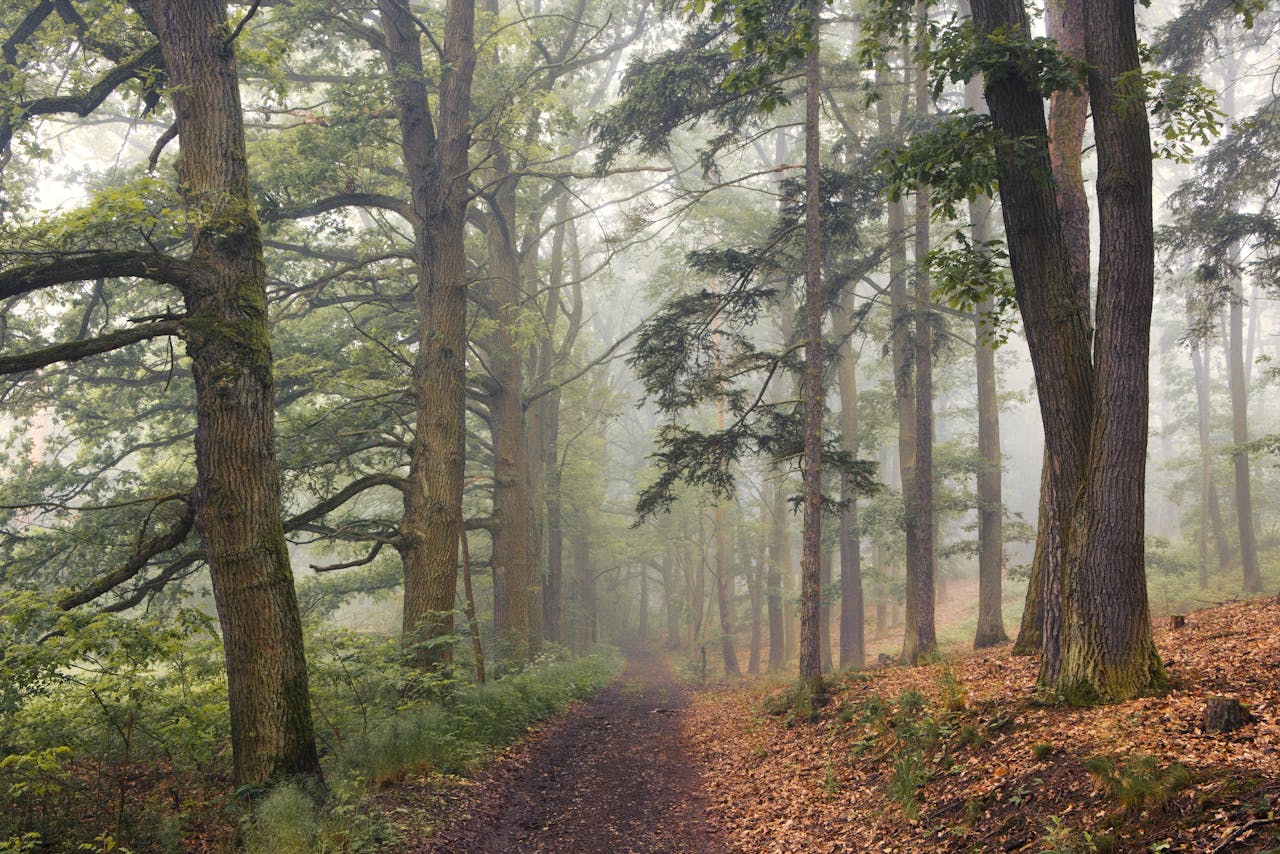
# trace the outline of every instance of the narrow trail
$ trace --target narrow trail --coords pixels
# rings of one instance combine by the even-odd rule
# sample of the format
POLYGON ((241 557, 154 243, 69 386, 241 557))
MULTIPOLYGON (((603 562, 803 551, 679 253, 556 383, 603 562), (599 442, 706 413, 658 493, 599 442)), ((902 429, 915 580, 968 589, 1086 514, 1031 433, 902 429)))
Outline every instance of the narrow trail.
POLYGON ((699 790, 700 767, 685 733, 686 694, 661 656, 648 650, 634 650, 617 680, 588 703, 548 726, 532 744, 492 770, 469 805, 465 822, 443 828, 420 852, 483 852, 489 854, 540 852, 563 854, 718 854, 729 851, 705 817, 706 802, 699 790))

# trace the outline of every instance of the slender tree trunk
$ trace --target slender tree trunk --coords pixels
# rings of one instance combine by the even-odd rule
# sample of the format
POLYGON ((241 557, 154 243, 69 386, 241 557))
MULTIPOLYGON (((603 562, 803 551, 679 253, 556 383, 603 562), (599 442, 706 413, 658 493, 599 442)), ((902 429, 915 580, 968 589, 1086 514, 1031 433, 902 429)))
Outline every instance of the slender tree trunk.
POLYGON ((666 542, 663 547, 661 570, 664 586, 664 594, 667 629, 667 649, 680 649, 682 645, 681 638, 682 625, 681 620, 680 593, 676 580, 676 570, 674 564, 673 549, 670 543, 666 542))
POLYGON ((823 360, 820 217, 820 164, 819 129, 820 105, 819 22, 823 4, 820 0, 807 0, 814 32, 806 61, 805 156, 806 190, 805 223, 805 279, 804 376, 802 388, 803 426, 803 514, 804 520, 801 574, 800 678, 811 695, 818 695, 824 690, 819 642, 819 606, 821 599, 820 575, 822 499, 821 490, 823 391, 822 382, 823 360))
MULTIPOLYGON (((992 333, 990 322, 994 308, 994 302, 988 297, 977 308, 977 318, 975 322, 979 468, 976 481, 978 507, 979 581, 978 621, 974 641, 975 649, 993 646, 1008 640, 1004 625, 1002 607, 1003 550, 1002 531, 1003 513, 999 407, 996 383, 995 348, 988 340, 992 333)), ((980 243, 990 239, 989 219, 991 208, 991 199, 980 199, 970 205, 973 242, 980 243)))
POLYGON ((467 536, 464 530, 460 543, 465 602, 464 610, 472 646, 476 684, 486 684, 486 668, 475 604, 470 556, 467 536))
MULTIPOLYGON (((851 477, 845 473, 841 479, 841 498, 843 506, 839 521, 839 538, 841 561, 840 639, 839 665, 841 670, 860 669, 865 665, 864 601, 860 546, 861 537, 858 519, 858 496, 851 477)), ((840 423, 844 449, 856 455, 858 451, 858 406, 856 368, 851 340, 853 332, 852 308, 853 294, 848 292, 833 314, 833 332, 839 344, 838 352, 837 381, 840 398, 840 423)))
POLYGON ((790 568, 790 546, 787 519, 788 510, 785 490, 780 482, 774 485, 774 497, 771 518, 772 530, 770 540, 768 565, 765 580, 769 630, 768 673, 778 673, 786 666, 786 641, 783 606, 783 583, 784 571, 789 574, 790 568))
MULTIPOLYGON (((458 550, 462 528, 462 504, 465 444, 464 406, 467 284, 464 238, 468 193, 471 85, 475 65, 473 0, 447 0, 445 12, 444 41, 438 92, 438 115, 432 119, 417 22, 407 7, 396 0, 377 0, 384 36, 384 56, 401 133, 401 153, 408 176, 414 217, 414 259, 417 270, 417 319, 421 336, 413 370, 412 393, 415 401, 416 423, 410 446, 410 473, 404 492, 404 510, 400 527, 400 548, 405 574, 403 629, 407 642, 420 632, 429 638, 452 632, 456 594, 458 550)), ((433 667, 448 657, 448 645, 418 645, 413 658, 419 667, 433 667)))
POLYGON ((562 480, 559 457, 559 428, 561 393, 559 389, 549 391, 545 398, 545 428, 546 443, 543 449, 543 463, 545 470, 547 565, 543 598, 544 620, 544 631, 548 640, 558 644, 564 640, 563 589, 563 511, 561 489, 562 480))
MULTIPOLYGON (((749 655, 747 671, 751 675, 760 674, 763 642, 763 614, 765 577, 767 561, 761 550, 763 535, 752 538, 754 542, 754 557, 748 561, 749 567, 747 576, 751 610, 751 625, 749 655)), ((762 515, 767 517, 768 509, 762 506, 762 515)), ((761 518, 760 531, 768 518, 761 518)))
MULTIPOLYGON (((906 620, 902 658, 906 663, 917 664, 936 648, 935 611, 935 529, 933 501, 933 399, 932 376, 933 325, 927 260, 930 244, 929 188, 922 184, 917 189, 915 200, 915 283, 915 414, 914 508, 907 515, 907 525, 914 528, 916 560, 908 563, 906 586, 906 620)), ((931 106, 926 70, 922 65, 916 69, 915 94, 917 115, 928 115, 931 106)), ((927 8, 924 2, 918 2, 916 8, 919 47, 923 49, 927 24, 927 8)))
MULTIPOLYGON (((905 210, 901 201, 890 201, 887 206, 890 261, 891 359, 898 423, 898 465, 904 508, 905 562, 907 579, 918 579, 920 575, 920 528, 918 522, 918 479, 916 475, 917 449, 917 409, 913 371, 912 325, 907 299, 907 267, 905 210)), ((919 603, 919 590, 909 583, 905 603, 904 658, 908 642, 914 646, 917 640, 907 640, 917 624, 916 609, 919 603)), ((878 124, 881 136, 895 135, 888 98, 877 103, 878 124)), ((882 86, 889 85, 888 71, 877 71, 877 83, 882 86)))
POLYGON ((727 676, 742 676, 736 653, 735 640, 736 631, 732 598, 730 557, 727 541, 725 506, 718 503, 715 509, 716 588, 717 602, 721 634, 721 643, 725 672, 727 676))
POLYGON ((648 596, 648 580, 647 571, 644 567, 640 567, 640 581, 639 601, 639 638, 642 643, 648 642, 648 619, 649 615, 648 596))
MULTIPOLYGON (((819 606, 819 649, 822 668, 824 673, 834 671, 834 662, 832 656, 831 617, 831 607, 829 596, 824 594, 819 606)), ((824 543, 821 551, 819 568, 820 572, 820 583, 822 591, 829 591, 833 589, 833 557, 831 548, 828 544, 824 543)))
POLYGON ((1232 407, 1232 433, 1235 450, 1233 457, 1236 513, 1243 573, 1242 592, 1256 593, 1262 590, 1253 517, 1249 455, 1243 446, 1248 440, 1248 392, 1245 376, 1244 347, 1243 295, 1239 274, 1232 277, 1232 294, 1229 307, 1228 342, 1229 362, 1228 382, 1232 407))
POLYGON ((210 570, 226 659, 235 784, 259 784, 275 778, 298 776, 322 779, 314 738, 300 618, 281 518, 274 427, 274 388, 261 233, 250 187, 234 46, 229 42, 225 5, 209 0, 152 0, 139 5, 161 45, 173 98, 181 149, 177 164, 184 204, 191 215, 192 259, 200 270, 185 292, 185 338, 196 388, 196 464, 195 519, 210 570))
POLYGON ((1212 498, 1212 464, 1209 373, 1207 360, 1202 357, 1202 349, 1208 350, 1204 342, 1195 342, 1190 352, 1197 392, 1198 424, 1200 460, 1199 566, 1199 585, 1202 590, 1208 588, 1209 574, 1210 502, 1212 498))

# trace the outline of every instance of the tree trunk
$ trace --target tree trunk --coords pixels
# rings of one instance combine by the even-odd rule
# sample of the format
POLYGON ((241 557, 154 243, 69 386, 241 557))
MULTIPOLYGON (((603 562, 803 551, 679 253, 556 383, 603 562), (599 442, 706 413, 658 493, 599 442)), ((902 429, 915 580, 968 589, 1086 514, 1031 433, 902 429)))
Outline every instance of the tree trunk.
POLYGON ((273 370, 267 311, 262 239, 249 181, 235 54, 223 4, 209 0, 150 0, 142 10, 161 45, 173 98, 181 149, 177 164, 184 204, 191 215, 192 258, 199 270, 185 293, 184 335, 192 366, 197 402, 195 511, 210 571, 226 659, 235 785, 252 785, 287 776, 322 778, 314 738, 300 618, 280 513, 279 480, 275 455, 273 370))
POLYGON ((1199 585, 1202 590, 1208 588, 1209 574, 1210 504, 1212 497, 1212 468, 1209 361, 1202 357, 1202 348, 1207 353, 1207 342, 1196 341, 1190 350, 1197 395, 1199 448, 1200 458, 1199 566, 1199 585))
POLYGON ((673 650, 681 648, 681 621, 680 592, 676 582, 676 570, 674 565, 673 550, 668 541, 663 547, 661 570, 664 586, 664 595, 667 626, 667 648, 673 650))
MULTIPOLYGON (((839 538, 841 561, 840 638, 839 665, 841 670, 860 669, 865 665, 864 602, 857 498, 851 476, 841 475, 841 498, 843 506, 839 520, 839 538)), ((856 455, 858 451, 858 407, 856 369, 851 339, 853 332, 852 309, 853 293, 844 294, 843 303, 833 312, 833 331, 838 343, 837 381, 840 399, 840 423, 844 450, 856 455)))
MULTIPOLYGON (((751 612, 751 623, 749 653, 747 672, 753 675, 760 673, 763 642, 763 608, 766 560, 761 553, 759 538, 753 536, 755 557, 748 561, 748 584, 751 612)), ((767 508, 762 508, 762 514, 767 514, 767 508)), ((761 519, 761 530, 766 519, 761 519)))
MULTIPOLYGON (((920 184, 915 196, 915 231, 914 236, 915 290, 915 435, 914 498, 912 511, 906 516, 908 529, 914 527, 916 559, 908 562, 903 660, 914 665, 933 652, 936 646, 935 611, 935 529, 933 499, 933 400, 932 377, 933 324, 927 258, 930 245, 930 212, 928 187, 920 184)), ((921 66, 916 69, 915 94, 917 115, 924 116, 930 112, 930 98, 926 69, 921 66)), ((922 0, 916 6, 919 48, 923 49, 927 24, 927 8, 922 0)))
POLYGON ((1253 517, 1249 455, 1243 447, 1248 440, 1248 391, 1245 377, 1244 346, 1243 296, 1239 274, 1232 276, 1232 294, 1229 307, 1228 341, 1229 367, 1228 382, 1232 407, 1232 433, 1235 450, 1233 457, 1236 513, 1243 575, 1241 588, 1244 593, 1256 593, 1262 590, 1253 517))
POLYGON ((806 185, 805 225, 805 284, 804 371, 802 388, 803 428, 803 535, 801 569, 800 679, 811 695, 821 694, 824 689, 819 644, 820 563, 822 498, 821 487, 823 392, 822 382, 823 362, 820 215, 820 167, 819 128, 820 108, 819 21, 823 5, 822 0, 807 0, 813 31, 805 66, 806 103, 805 112, 805 163, 806 185))
MULTIPOLYGON (((1088 86, 1078 92, 1058 91, 1051 96, 1049 127, 1049 151, 1074 295, 1088 335, 1090 324, 1090 212, 1082 173, 1082 144, 1088 118, 1088 86)), ((1036 546, 1021 627, 1014 649, 1017 654, 1045 653, 1055 669, 1062 628, 1060 603, 1062 564, 1065 542, 1059 510, 1077 494, 1079 473, 1050 464, 1047 446, 1042 471, 1036 546), (1068 478, 1066 483, 1056 482, 1062 475, 1068 478)), ((1046 30, 1067 56, 1083 61, 1085 50, 1082 0, 1051 0, 1046 9, 1046 30)))
POLYGON ((648 641, 648 618, 649 614, 648 599, 648 580, 647 569, 641 566, 639 580, 640 584, 639 599, 639 638, 642 644, 648 641))
POLYGON ((782 590, 784 571, 790 573, 790 553, 789 530, 787 523, 788 509, 785 490, 780 482, 775 482, 771 518, 772 530, 770 540, 768 565, 765 580, 769 633, 769 649, 767 670, 771 673, 780 672, 785 666, 786 658, 785 649, 786 645, 782 590))
MULTIPOLYGON (((999 408, 996 380, 995 349, 987 340, 991 334, 990 321, 994 308, 993 300, 989 297, 978 304, 975 325, 979 468, 976 479, 978 510, 979 570, 978 620, 974 641, 974 649, 990 647, 1009 640, 1004 625, 1002 607, 1003 552, 1002 531, 1003 514, 999 408)), ((990 238, 989 219, 992 200, 984 198, 970 204, 972 239, 976 245, 990 238)))
MULTIPOLYGON (((474 0, 447 0, 436 121, 430 111, 418 23, 407 7, 396 0, 377 0, 384 36, 384 56, 401 132, 401 153, 409 181, 414 218, 414 257, 418 280, 416 299, 420 341, 412 373, 416 423, 410 446, 410 472, 404 495, 399 545, 405 573, 403 628, 407 642, 420 633, 428 639, 452 632, 456 592, 459 539, 462 533, 462 502, 465 444, 464 405, 467 289, 464 235, 469 192, 467 186, 471 90, 474 65, 474 0)), ((419 645, 412 656, 419 667, 433 667, 448 658, 449 646, 419 645)))
MULTIPOLYGON (((820 602, 819 613, 819 646, 821 665, 824 673, 834 671, 834 662, 832 656, 831 619, 831 607, 829 596, 824 593, 820 602)), ((829 545, 824 543, 821 552, 819 565, 821 590, 829 592, 832 588, 833 574, 832 570, 833 558, 832 551, 829 545)))
POLYGON ((733 608, 730 569, 730 559, 727 541, 725 509, 723 503, 718 503, 715 509, 715 532, 716 568, 715 575, 717 602, 721 634, 721 643, 725 674, 736 677, 741 676, 735 645, 735 636, 736 632, 733 608))
POLYGON ((1097 192, 1101 236, 1099 261, 1095 399, 1086 474, 1071 517, 1063 579, 1064 627, 1060 671, 1042 671, 1042 682, 1070 699, 1125 700, 1165 680, 1152 637, 1144 565, 1144 493, 1148 423, 1148 359, 1154 276, 1151 150, 1146 105, 1116 90, 1140 68, 1134 7, 1123 0, 1085 0, 1085 38, 1091 103, 1099 169, 1097 192))

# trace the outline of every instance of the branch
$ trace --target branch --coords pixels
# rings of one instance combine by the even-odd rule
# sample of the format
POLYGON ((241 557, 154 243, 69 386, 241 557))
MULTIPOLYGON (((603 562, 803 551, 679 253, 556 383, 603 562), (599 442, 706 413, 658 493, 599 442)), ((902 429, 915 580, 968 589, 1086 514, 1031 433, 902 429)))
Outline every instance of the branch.
MULTIPOLYGON (((21 121, 37 116, 64 113, 73 113, 81 117, 86 117, 105 101, 113 92, 130 79, 141 76, 142 70, 163 67, 161 48, 157 43, 134 58, 118 65, 109 71, 89 89, 79 93, 41 98, 22 105, 18 110, 17 119, 21 121)), ((8 115, 0 119, 0 150, 7 150, 14 130, 13 121, 8 115)))
POLYGON ((143 543, 135 554, 121 566, 103 576, 88 586, 66 596, 58 602, 58 607, 65 611, 98 598, 136 576, 152 558, 178 546, 186 540, 194 525, 194 513, 189 495, 182 498, 182 509, 178 518, 170 530, 143 543))
POLYGON ((356 567, 366 565, 372 562, 386 544, 385 540, 376 543, 371 551, 363 558, 348 562, 329 565, 324 565, 310 564, 310 568, 318 573, 327 572, 356 567))
POLYGON ((199 561, 204 559, 205 553, 201 550, 196 550, 185 554, 167 566, 155 577, 140 586, 130 595, 101 609, 101 613, 117 613, 125 611, 140 603, 148 594, 160 591, 183 570, 199 561))
POLYGON ((18 296, 48 287, 103 278, 142 278, 170 285, 185 291, 197 272, 191 263, 158 253, 129 251, 121 251, 69 256, 50 261, 44 261, 0 271, 0 299, 18 296))
POLYGON ((170 319, 108 334, 90 339, 67 342, 26 353, 9 356, 0 356, 0 375, 19 373, 38 369, 56 363, 77 361, 92 356, 116 350, 144 340, 177 334, 181 327, 181 320, 170 319))
POLYGON ((330 512, 368 489, 378 486, 390 486, 397 489, 403 489, 404 479, 388 474, 373 474, 353 481, 341 490, 308 510, 285 521, 283 529, 287 532, 295 531, 321 519, 330 512))
POLYGON ((386 210, 397 214, 409 222, 415 222, 415 217, 410 204, 395 197, 379 193, 351 192, 328 197, 294 208, 272 208, 270 201, 262 206, 261 218, 264 222, 303 219, 331 211, 349 207, 372 208, 386 210))

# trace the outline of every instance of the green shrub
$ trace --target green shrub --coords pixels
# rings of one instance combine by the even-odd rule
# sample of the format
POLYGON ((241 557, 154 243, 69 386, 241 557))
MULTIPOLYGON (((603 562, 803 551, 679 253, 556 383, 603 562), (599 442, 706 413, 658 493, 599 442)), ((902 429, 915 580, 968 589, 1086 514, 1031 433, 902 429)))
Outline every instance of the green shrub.
POLYGON ((927 781, 929 775, 923 752, 914 746, 907 745, 897 752, 894 759, 893 773, 888 784, 888 795, 890 799, 900 804, 905 814, 912 819, 919 818, 919 791, 927 781))
POLYGON ((1084 767, 1096 778, 1123 807, 1131 811, 1136 810, 1148 803, 1158 808, 1167 804, 1176 794, 1189 786, 1192 781, 1190 770, 1178 762, 1166 768, 1161 768, 1155 757, 1139 753, 1119 765, 1108 756, 1095 756, 1085 760, 1084 767))

